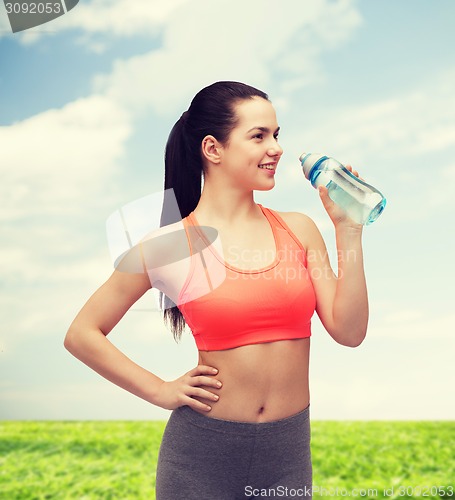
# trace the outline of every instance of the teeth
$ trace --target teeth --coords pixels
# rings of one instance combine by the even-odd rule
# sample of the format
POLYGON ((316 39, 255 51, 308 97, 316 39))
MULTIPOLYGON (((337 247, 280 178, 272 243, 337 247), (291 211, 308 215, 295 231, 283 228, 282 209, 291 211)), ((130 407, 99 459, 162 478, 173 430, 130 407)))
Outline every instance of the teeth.
POLYGON ((272 165, 258 165, 259 168, 265 168, 270 170, 274 170, 274 166, 272 165))

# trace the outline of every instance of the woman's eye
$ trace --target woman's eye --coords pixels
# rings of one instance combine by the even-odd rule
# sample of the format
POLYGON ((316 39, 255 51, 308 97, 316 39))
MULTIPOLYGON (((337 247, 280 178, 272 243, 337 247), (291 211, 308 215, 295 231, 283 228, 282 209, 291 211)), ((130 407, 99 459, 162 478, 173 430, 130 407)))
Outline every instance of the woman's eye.
MULTIPOLYGON (((262 133, 260 133, 253 136, 253 139, 257 139, 262 140, 264 139, 264 134, 262 133)), ((278 140, 278 134, 276 134, 273 136, 275 140, 278 140)))

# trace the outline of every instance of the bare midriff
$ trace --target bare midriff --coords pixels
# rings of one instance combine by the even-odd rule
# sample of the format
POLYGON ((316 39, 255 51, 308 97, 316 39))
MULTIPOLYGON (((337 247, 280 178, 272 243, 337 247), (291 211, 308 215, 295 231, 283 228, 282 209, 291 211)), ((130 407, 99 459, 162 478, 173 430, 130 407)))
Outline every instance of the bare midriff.
POLYGON ((277 420, 291 416, 305 409, 309 404, 309 382, 308 378, 309 366, 310 338, 287 340, 243 346, 219 351, 199 351, 199 364, 215 367, 219 371, 214 377, 224 385, 219 389, 207 386, 200 387, 220 396, 218 401, 198 397, 194 398, 212 407, 210 411, 195 410, 208 417, 245 422, 264 422, 277 420))

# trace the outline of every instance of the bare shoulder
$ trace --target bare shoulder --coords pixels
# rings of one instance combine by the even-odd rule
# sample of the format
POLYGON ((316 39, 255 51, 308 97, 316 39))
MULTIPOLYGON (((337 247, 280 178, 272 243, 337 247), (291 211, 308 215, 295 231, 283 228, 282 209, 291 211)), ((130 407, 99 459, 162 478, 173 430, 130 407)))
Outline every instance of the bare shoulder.
POLYGON ((142 241, 150 239, 156 239, 164 235, 169 234, 175 236, 179 231, 184 230, 183 220, 160 227, 156 228, 151 231, 143 237, 142 241))
POLYGON ((147 269, 156 268, 184 257, 188 257, 188 246, 183 223, 179 220, 178 222, 152 230, 137 243, 117 258, 115 262, 115 267, 119 272, 134 273, 142 273, 147 269), (176 254, 182 254, 183 247, 183 257, 176 254))
POLYGON ((306 250, 313 245, 315 238, 318 238, 320 234, 319 230, 313 220, 308 216, 300 212, 281 212, 277 211, 277 212, 285 222, 291 230, 297 237, 306 250))
POLYGON ((189 256, 188 240, 183 221, 180 221, 158 228, 147 235, 142 241, 143 250, 146 261, 154 267, 159 267, 175 261, 189 256))

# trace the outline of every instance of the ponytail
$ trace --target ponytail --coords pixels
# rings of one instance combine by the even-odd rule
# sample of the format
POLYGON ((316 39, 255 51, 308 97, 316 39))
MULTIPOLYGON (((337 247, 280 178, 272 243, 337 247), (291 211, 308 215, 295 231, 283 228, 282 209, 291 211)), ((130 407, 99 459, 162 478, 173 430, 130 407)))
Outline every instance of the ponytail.
POLYGON ((201 193, 203 164, 199 150, 194 150, 189 143, 188 136, 186 131, 188 124, 188 111, 185 111, 172 129, 167 142, 165 152, 165 171, 164 190, 172 189, 178 204, 180 214, 180 218, 176 220, 172 220, 172 216, 163 208, 161 219, 161 226, 170 224, 188 216, 196 207, 199 201, 201 193))
MULTIPOLYGON (((167 210, 167 203, 165 195, 163 206, 160 225, 164 226, 178 221, 188 216, 196 207, 200 200, 204 164, 201 149, 202 140, 208 135, 213 135, 223 146, 227 143, 231 132, 237 123, 237 117, 235 111, 235 105, 240 101, 257 97, 268 100, 267 94, 253 87, 237 82, 218 82, 203 89, 194 97, 188 110, 184 112, 172 129, 165 148, 165 175, 164 184, 165 194, 167 190, 172 189, 180 212, 180 217, 176 219, 175 210, 167 210)), ((175 340, 179 342, 186 323, 183 316, 179 309, 167 296, 160 292, 160 300, 164 315, 164 323, 169 323, 175 340)))
MULTIPOLYGON (((197 153, 195 161, 194 155, 189 146, 186 132, 188 112, 186 110, 175 124, 170 133, 165 150, 165 169, 164 188, 165 192, 160 223, 161 227, 174 223, 188 216, 196 207, 200 199, 202 182, 202 158, 197 153), (168 189, 172 189, 179 209, 180 214, 176 214, 175 209, 168 209, 167 204, 171 205, 173 200, 165 196, 168 189), (199 163, 197 156, 201 159, 199 163)), ((186 324, 183 315, 173 301, 162 292, 160 292, 160 301, 163 312, 163 318, 166 324, 170 325, 175 341, 179 341, 186 324)))

